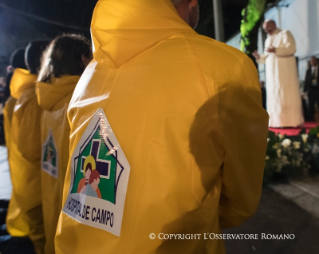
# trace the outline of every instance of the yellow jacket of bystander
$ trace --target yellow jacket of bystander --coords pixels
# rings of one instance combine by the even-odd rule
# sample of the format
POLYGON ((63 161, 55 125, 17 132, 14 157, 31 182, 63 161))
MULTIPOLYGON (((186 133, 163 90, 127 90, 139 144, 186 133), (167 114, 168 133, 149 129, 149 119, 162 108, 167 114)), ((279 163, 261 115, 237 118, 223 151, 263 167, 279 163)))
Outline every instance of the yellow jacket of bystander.
POLYGON ((58 219, 62 206, 62 194, 64 182, 69 156, 69 141, 70 129, 67 117, 67 109, 74 89, 80 77, 78 76, 63 76, 59 78, 52 77, 50 83, 37 82, 36 87, 36 91, 38 103, 43 110, 41 120, 41 137, 42 149, 41 166, 42 170, 41 174, 42 186, 42 199, 44 222, 45 236, 46 240, 45 249, 45 254, 54 254, 54 240, 58 219))
POLYGON ((8 157, 9 159, 10 148, 11 130, 12 119, 13 111, 15 106, 16 100, 14 97, 10 96, 7 100, 5 104, 4 111, 3 109, 4 127, 5 141, 8 153, 8 157))
POLYGON ((207 239, 207 233, 220 233, 223 227, 238 226, 256 211, 261 193, 268 128, 268 116, 261 104, 261 95, 256 67, 246 55, 234 48, 198 34, 180 18, 170 0, 100 0, 95 7, 91 27, 94 49, 94 59, 86 69, 74 91, 69 107, 68 114, 71 129, 70 140, 70 156, 63 193, 63 211, 60 215, 55 242, 56 254, 78 253, 149 253, 225 253, 223 241, 207 239))
POLYGON ((26 70, 20 69, 15 69, 10 86, 12 97, 17 98, 12 117, 9 162, 12 183, 13 187, 6 220, 7 229, 11 236, 21 237, 28 236, 32 241, 37 254, 43 253, 44 241, 45 243, 44 235, 42 210, 41 189, 40 159, 41 155, 40 130, 40 124, 41 110, 37 103, 35 91, 35 84, 37 76, 26 70))

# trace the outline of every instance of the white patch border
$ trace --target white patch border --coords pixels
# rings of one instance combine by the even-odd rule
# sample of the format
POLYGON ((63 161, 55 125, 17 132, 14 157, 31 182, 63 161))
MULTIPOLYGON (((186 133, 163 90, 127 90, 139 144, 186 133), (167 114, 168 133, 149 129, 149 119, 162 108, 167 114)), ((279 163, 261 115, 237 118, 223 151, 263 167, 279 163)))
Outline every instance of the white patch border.
POLYGON ((93 115, 82 136, 72 154, 71 158, 71 178, 68 195, 62 211, 69 216, 80 223, 107 231, 117 236, 120 236, 122 222, 129 177, 130 171, 130 165, 110 125, 102 108, 99 108, 93 115), (77 165, 75 165, 75 159, 80 153, 80 149, 97 127, 98 129, 98 121, 102 133, 101 133, 105 143, 107 143, 107 137, 112 143, 114 148, 117 152, 117 156, 118 160, 124 168, 120 176, 120 180, 118 180, 118 169, 115 176, 118 183, 116 195, 116 204, 111 203, 111 202, 93 197, 87 196, 85 194, 75 193, 71 193, 73 187, 77 165), (113 227, 94 222, 91 220, 87 220, 67 209, 68 204, 72 198, 76 199, 85 205, 90 204, 90 208, 94 205, 95 208, 107 210, 115 214, 115 218, 113 222, 113 227))
MULTIPOLYGON (((57 147, 52 131, 49 127, 48 134, 45 141, 42 143, 41 166, 42 171, 43 171, 57 179, 58 179, 59 174, 58 171, 58 156, 57 147), (44 147, 47 146, 48 142, 49 142, 50 136, 52 136, 53 144, 55 149, 56 155, 56 164, 55 171, 56 169, 56 174, 52 174, 52 169, 49 173, 49 171, 44 169, 44 163, 45 165, 44 159, 44 155, 45 151, 44 147)), ((54 168, 53 164, 49 165, 49 166, 54 168)))

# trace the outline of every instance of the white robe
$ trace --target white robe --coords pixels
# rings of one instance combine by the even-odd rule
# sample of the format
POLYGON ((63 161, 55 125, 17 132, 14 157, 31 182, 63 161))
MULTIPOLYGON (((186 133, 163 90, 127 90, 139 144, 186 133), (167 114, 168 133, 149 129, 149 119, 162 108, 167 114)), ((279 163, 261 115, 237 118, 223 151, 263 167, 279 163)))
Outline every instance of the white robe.
POLYGON ((303 124, 304 121, 302 112, 302 108, 299 84, 297 73, 297 69, 296 60, 294 56, 296 49, 294 37, 288 30, 284 30, 276 29, 273 35, 267 37, 265 44, 265 49, 272 46, 276 48, 276 53, 271 53, 265 52, 258 61, 258 63, 266 63, 266 80, 267 102, 267 110, 270 116, 269 123, 269 127, 294 127, 303 124))

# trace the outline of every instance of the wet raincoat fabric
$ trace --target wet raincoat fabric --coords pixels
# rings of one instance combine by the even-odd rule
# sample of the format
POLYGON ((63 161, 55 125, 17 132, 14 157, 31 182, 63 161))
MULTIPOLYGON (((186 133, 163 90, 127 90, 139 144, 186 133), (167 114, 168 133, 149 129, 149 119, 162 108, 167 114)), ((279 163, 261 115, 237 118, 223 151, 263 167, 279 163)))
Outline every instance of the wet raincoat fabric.
POLYGON ((62 205, 62 196, 64 181, 69 155, 69 141, 70 129, 67 117, 67 109, 74 89, 80 77, 78 76, 63 76, 59 78, 51 78, 51 83, 38 82, 36 85, 36 92, 39 105, 43 109, 41 121, 42 165, 41 178, 42 176, 42 198, 44 222, 45 234, 46 241, 45 248, 45 254, 54 254, 54 240, 58 219, 62 205), (50 163, 53 167, 54 172, 44 168, 48 159, 47 151, 50 146, 54 157, 54 163, 50 163), (53 142, 49 141, 50 137, 53 142))
MULTIPOLYGON (((85 70, 74 92, 69 106, 68 117, 71 125, 70 146, 70 157, 74 154, 88 125, 97 109, 102 108, 130 165, 130 172, 120 236, 78 222, 62 211, 59 220, 55 244, 57 253, 216 253, 221 254, 226 252, 222 240, 207 240, 207 233, 221 233, 220 228, 238 226, 255 212, 261 193, 267 134, 268 116, 261 104, 261 96, 257 72, 251 60, 236 49, 198 34, 182 20, 169 0, 99 0, 94 12, 91 27, 94 46, 94 59, 85 70), (176 238, 167 239, 166 234, 175 234, 176 238), (193 240, 184 240, 191 235, 193 240)), ((70 160, 66 176, 63 203, 68 199, 72 179, 70 160)), ((94 216, 93 210, 88 215, 88 221, 94 216)))
POLYGON ((6 101, 3 113, 4 121, 4 127, 5 141, 8 153, 8 157, 9 159, 10 148, 11 130, 12 117, 14 108, 16 101, 16 100, 14 97, 10 96, 6 101))
POLYGON ((26 70, 16 68, 10 84, 11 96, 17 99, 14 109, 12 119, 9 160, 11 177, 13 189, 6 220, 7 228, 10 235, 18 237, 29 237, 32 241, 37 254, 43 253, 44 241, 44 235, 42 209, 41 192, 40 156, 41 154, 40 131, 40 122, 41 110, 38 106, 35 91, 35 84, 37 76, 26 70))

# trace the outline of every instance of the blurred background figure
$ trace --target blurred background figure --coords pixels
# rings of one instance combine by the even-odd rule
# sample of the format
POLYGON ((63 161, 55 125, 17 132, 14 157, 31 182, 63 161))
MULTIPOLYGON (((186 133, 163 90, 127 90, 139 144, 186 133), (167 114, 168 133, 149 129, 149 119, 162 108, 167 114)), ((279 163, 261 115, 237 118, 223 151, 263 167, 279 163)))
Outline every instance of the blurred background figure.
POLYGON ((256 50, 253 55, 258 63, 266 63, 267 99, 267 110, 270 116, 269 123, 269 127, 295 127, 303 124, 304 120, 302 114, 301 98, 300 96, 296 60, 294 55, 296 51, 296 47, 294 38, 290 31, 277 28, 275 21, 269 19, 264 21, 263 26, 264 31, 268 34, 268 36, 265 42, 265 51, 263 55, 259 55, 256 50))
POLYGON ((264 109, 266 109, 266 92, 265 83, 264 81, 260 81, 260 85, 262 94, 262 104, 264 109))
POLYGON ((308 109, 309 121, 315 121, 316 116, 315 118, 316 111, 315 109, 317 104, 317 108, 319 108, 319 82, 318 63, 318 59, 314 56, 310 58, 309 64, 310 64, 308 69, 307 70, 305 75, 305 79, 304 92, 307 93, 308 99, 308 109))
POLYGON ((4 144, 7 137, 5 133, 5 128, 9 129, 10 127, 11 120, 13 108, 16 101, 14 98, 10 97, 10 84, 13 73, 15 69, 16 68, 27 69, 26 66, 24 56, 25 58, 25 48, 18 48, 12 53, 10 57, 9 64, 6 69, 7 74, 5 80, 5 85, 2 91, 3 95, 1 99, 0 110, 0 144, 4 144), (8 101, 8 105, 6 110, 2 110, 5 106, 7 99, 8 101), (3 118, 7 118, 7 122, 5 123, 3 118), (5 117, 4 114, 8 114, 5 117), (9 124, 6 127, 5 124, 9 124))
MULTIPOLYGON (((11 95, 16 101, 14 105, 14 110, 6 104, 7 115, 12 113, 11 126, 5 130, 10 136, 7 143, 9 150, 9 163, 13 190, 9 205, 6 221, 7 230, 13 238, 30 238, 37 254, 43 253, 45 239, 44 234, 42 209, 41 188, 40 160, 41 156, 40 129, 40 124, 41 110, 37 103, 35 92, 35 85, 37 78, 37 71, 39 68, 41 55, 48 43, 47 41, 33 41, 28 45, 24 54, 26 65, 29 70, 18 68, 15 69, 10 83, 10 89, 11 95)), ((7 245, 8 250, 4 253, 11 253, 12 245, 17 241, 13 241, 7 245)), ((10 117, 5 120, 10 124, 10 117)))
POLYGON ((53 40, 44 54, 36 88, 38 103, 43 110, 41 120, 41 132, 42 154, 41 166, 42 198, 45 234, 46 241, 45 250, 46 254, 56 253, 54 246, 54 239, 59 215, 62 208, 62 201, 63 187, 69 156, 69 141, 70 129, 67 117, 67 109, 74 89, 83 71, 92 58, 91 48, 89 40, 82 36, 73 34, 59 36, 53 40))
POLYGON ((10 82, 15 68, 27 69, 25 62, 25 48, 20 48, 18 49, 17 49, 11 54, 9 64, 6 69, 7 73, 6 79, 6 83, 4 93, 4 104, 6 100, 10 95, 10 82))

